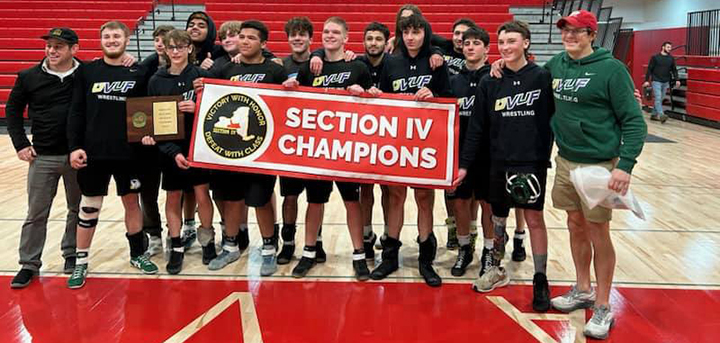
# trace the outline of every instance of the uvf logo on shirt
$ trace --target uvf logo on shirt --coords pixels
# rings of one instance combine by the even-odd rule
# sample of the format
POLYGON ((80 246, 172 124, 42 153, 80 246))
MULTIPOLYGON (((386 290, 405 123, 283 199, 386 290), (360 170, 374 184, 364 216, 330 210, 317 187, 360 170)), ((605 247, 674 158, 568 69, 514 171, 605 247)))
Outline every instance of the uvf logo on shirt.
POLYGON ((264 74, 245 74, 232 76, 230 79, 232 81, 241 81, 254 83, 258 83, 264 79, 266 75, 266 74, 262 73, 264 74))
POLYGON ((414 76, 406 78, 397 79, 392 82, 393 92, 403 92, 409 89, 419 89, 426 86, 432 79, 432 75, 421 75, 419 76, 414 76))
POLYGON ((136 83, 135 81, 116 81, 112 82, 98 82, 93 84, 91 91, 91 93, 101 93, 108 94, 116 92, 125 93, 134 87, 136 83))
POLYGON ((347 72, 336 73, 328 75, 324 75, 320 76, 314 78, 312 84, 313 87, 329 87, 334 84, 342 84, 350 78, 351 72, 347 71, 347 72))
POLYGON ((505 110, 513 110, 517 106, 532 106, 535 100, 539 99, 541 91, 540 89, 531 91, 528 92, 515 94, 515 95, 497 99, 495 103, 495 111, 497 112, 505 110))
POLYGON ((266 140, 269 118, 255 99, 244 94, 238 93, 232 93, 224 96, 215 102, 207 113, 203 127, 203 133, 205 141, 210 149, 220 156, 231 159, 243 159, 258 151, 266 140))

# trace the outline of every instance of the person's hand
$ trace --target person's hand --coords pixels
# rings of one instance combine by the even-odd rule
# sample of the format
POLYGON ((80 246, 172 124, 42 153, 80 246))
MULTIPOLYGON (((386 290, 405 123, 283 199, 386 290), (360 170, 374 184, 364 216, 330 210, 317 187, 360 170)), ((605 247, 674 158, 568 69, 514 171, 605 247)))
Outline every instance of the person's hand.
POLYGON ((19 159, 23 161, 30 162, 34 160, 37 155, 33 147, 29 146, 24 148, 17 152, 17 155, 19 159))
POLYGON ((271 59, 271 61, 280 65, 280 66, 284 66, 283 60, 280 58, 275 58, 271 59))
POLYGON ((70 154, 70 163, 73 169, 80 169, 87 166, 87 156, 86 152, 82 149, 77 149, 70 154))
POLYGON ((121 64, 125 67, 129 67, 136 63, 136 58, 130 54, 126 53, 122 56, 121 60, 121 64))
POLYGON ((434 70, 439 67, 441 67, 444 63, 444 59, 442 55, 435 53, 431 55, 430 60, 430 66, 432 70, 434 70))
POLYGON ((453 185, 453 191, 462 183, 464 179, 467 175, 467 169, 463 168, 460 168, 459 167, 457 176, 453 182, 452 187, 453 185))
POLYGON ((642 85, 642 87, 649 87, 650 85, 651 84, 647 81, 645 81, 642 85))
POLYGON ((317 56, 313 56, 310 61, 310 70, 312 74, 317 76, 321 73, 323 65, 323 62, 321 58, 317 56))
POLYGON ((349 50, 345 50, 344 57, 344 61, 349 62, 354 60, 358 57, 357 56, 353 51, 349 50))
POLYGON ((209 70, 214 64, 214 62, 211 57, 212 56, 211 53, 208 53, 206 58, 203 61, 200 66, 200 68, 207 70, 209 70))
POLYGON ((142 138, 141 142, 143 145, 152 146, 156 145, 156 142, 153 137, 152 137, 148 135, 142 138))
POLYGON ((608 188, 622 195, 626 195, 630 183, 631 175, 624 171, 616 168, 612 171, 610 180, 608 184, 608 188))
POLYGON ((283 82, 282 85, 286 88, 297 88, 299 85, 299 83, 296 78, 290 78, 283 82))
POLYGON ((178 103, 178 108, 181 112, 188 113, 193 113, 195 112, 195 108, 196 106, 194 101, 190 100, 186 100, 178 103))
POLYGON ((394 45, 396 37, 391 37, 387 42, 385 49, 386 53, 391 54, 393 53, 395 45, 394 45))
POLYGON ((373 86, 367 92, 371 95, 375 97, 379 97, 383 92, 379 89, 377 87, 373 86))
POLYGON ((634 90, 634 95, 636 100, 642 109, 642 107, 643 106, 641 92, 637 89, 634 90))
POLYGON ((679 80, 675 82, 675 88, 679 88, 681 86, 681 82, 679 80))
POLYGON ((415 100, 424 100, 429 99, 434 97, 433 93, 432 92, 429 88, 425 87, 424 87, 419 90, 416 93, 414 97, 415 100))
POLYGON ((491 77, 498 78, 502 78, 502 73, 503 75, 502 69, 503 69, 505 65, 505 61, 501 59, 497 60, 491 64, 491 69, 490 73, 491 77))
POLYGON ((181 169, 186 170, 190 168, 190 165, 186 158, 182 155, 184 154, 177 154, 175 157, 175 161, 177 166, 181 169))
POLYGON ((241 54, 237 53, 234 57, 233 56, 230 60, 232 63, 239 64, 241 63, 241 54))
POLYGON ((346 89, 349 93, 353 95, 358 96, 364 93, 365 91, 361 86, 357 84, 353 84, 353 85, 347 87, 346 89))
POLYGON ((204 81, 202 78, 198 78, 193 81, 193 87, 195 91, 196 94, 203 90, 204 86, 204 81))

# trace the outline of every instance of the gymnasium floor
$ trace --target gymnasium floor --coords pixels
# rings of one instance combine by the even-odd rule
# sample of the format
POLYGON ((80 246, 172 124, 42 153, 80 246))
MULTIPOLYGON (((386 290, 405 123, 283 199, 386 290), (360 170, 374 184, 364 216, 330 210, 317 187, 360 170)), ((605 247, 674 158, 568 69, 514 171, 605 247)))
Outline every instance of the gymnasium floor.
MULTIPOLYGON (((0 141, 0 231, 5 239, 0 242, 0 342, 443 342, 586 342, 580 332, 591 311, 580 310, 568 315, 553 311, 546 314, 532 314, 532 259, 507 265, 513 281, 510 286, 487 294, 474 293, 469 287, 478 270, 477 256, 465 277, 455 278, 449 272, 457 253, 445 250, 445 212, 440 191, 436 195, 435 220, 440 247, 435 265, 445 284, 438 290, 426 287, 416 271, 415 210, 411 195, 407 203, 401 269, 386 281, 359 283, 352 278, 350 241, 344 221, 344 208, 336 191, 325 211, 324 242, 329 261, 314 268, 308 277, 298 280, 288 276, 296 261, 281 267, 274 277, 259 278, 260 240, 252 213, 250 217, 251 245, 238 262, 213 273, 200 263, 200 249, 196 244, 186 255, 183 272, 175 277, 166 275, 162 256, 153 257, 162 272, 156 276, 143 276, 128 264, 128 250, 122 223, 122 208, 117 197, 106 198, 91 253, 89 281, 81 290, 68 290, 58 243, 64 224, 64 196, 60 190, 52 209, 41 277, 24 290, 10 290, 9 282, 18 269, 17 245, 26 210, 25 180, 27 165, 17 159, 6 134, 0 141)), ((631 187, 640 200, 648 220, 642 221, 628 212, 615 211, 611 227, 617 254, 616 283, 611 299, 617 322, 607 342, 716 342, 720 325, 720 174, 720 131, 672 120, 664 125, 648 121, 651 139, 670 142, 647 143, 635 169, 631 187)), ((548 275, 553 295, 565 292, 574 279, 564 213, 554 210, 548 198, 545 215, 549 237, 548 275)), ((379 190, 377 186, 373 223, 380 224, 379 190)), ((299 224, 297 257, 302 246, 303 226, 299 224)), ((549 172, 548 189, 552 188, 553 170, 549 172)), ((381 232, 383 225, 375 225, 375 233, 381 232)), ((299 213, 304 213, 303 196, 299 213)))

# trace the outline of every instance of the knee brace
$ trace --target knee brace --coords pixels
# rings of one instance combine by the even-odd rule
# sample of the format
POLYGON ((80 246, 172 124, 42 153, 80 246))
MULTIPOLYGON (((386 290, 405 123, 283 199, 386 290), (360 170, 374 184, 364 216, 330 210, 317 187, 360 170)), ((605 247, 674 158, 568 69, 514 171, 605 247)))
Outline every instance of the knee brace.
POLYGON ((90 229, 94 228, 97 224, 99 215, 103 200, 103 196, 84 196, 84 194, 81 198, 78 225, 83 228, 90 229))

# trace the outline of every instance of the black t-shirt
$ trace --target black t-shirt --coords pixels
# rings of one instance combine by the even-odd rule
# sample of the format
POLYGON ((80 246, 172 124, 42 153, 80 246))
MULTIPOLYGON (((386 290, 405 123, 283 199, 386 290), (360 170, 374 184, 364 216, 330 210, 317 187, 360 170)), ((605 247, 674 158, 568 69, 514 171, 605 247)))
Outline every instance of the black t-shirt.
POLYGON ((288 78, 293 78, 297 77, 298 72, 301 66, 308 63, 308 61, 300 62, 295 61, 292 57, 292 55, 290 55, 283 58, 282 59, 283 63, 283 67, 285 70, 288 76, 288 78))
POLYGON ((283 67, 267 58, 265 58, 263 62, 258 64, 234 63, 229 63, 225 65, 217 76, 218 78, 227 79, 233 81, 240 81, 258 83, 282 84, 288 77, 283 67))
POLYGON ((150 76, 145 67, 136 64, 130 67, 108 65, 101 59, 83 65, 77 70, 72 102, 68 124, 68 138, 70 150, 85 149, 89 159, 102 160, 126 160, 134 158, 134 150, 128 142, 126 130, 126 99, 132 97, 141 97, 146 95, 147 83, 150 76))
POLYGON ((365 64, 357 60, 348 62, 342 60, 333 62, 324 61, 321 75, 316 76, 311 73, 309 69, 309 64, 303 65, 298 72, 297 81, 303 86, 344 89, 349 86, 356 84, 360 85, 364 89, 368 89, 372 87, 373 83, 369 70, 365 64))
POLYGON ((384 54, 380 62, 377 66, 373 66, 368 57, 364 55, 359 57, 356 59, 362 62, 367 66, 372 78, 373 85, 379 88, 380 77, 386 57, 384 54))

